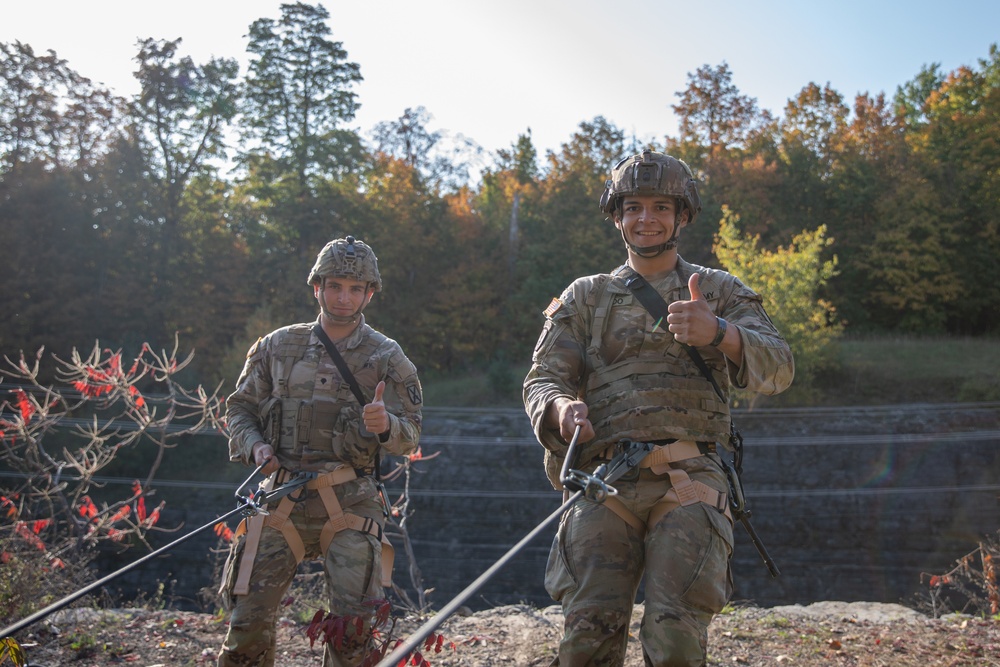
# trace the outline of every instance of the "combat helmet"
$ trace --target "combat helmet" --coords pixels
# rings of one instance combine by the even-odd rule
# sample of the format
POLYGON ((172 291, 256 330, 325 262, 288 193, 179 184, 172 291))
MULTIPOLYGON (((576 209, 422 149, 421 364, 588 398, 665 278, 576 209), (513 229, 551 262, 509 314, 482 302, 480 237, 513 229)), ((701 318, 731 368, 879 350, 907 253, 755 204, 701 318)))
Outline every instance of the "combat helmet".
POLYGON ((307 284, 316 285, 324 276, 348 278, 368 283, 378 292, 383 288, 377 262, 377 258, 370 246, 352 236, 328 242, 318 254, 316 261, 308 276, 307 284))
POLYGON ((669 155, 646 150, 641 154, 624 158, 613 169, 600 201, 600 209, 611 216, 624 197, 630 195, 646 195, 655 194, 678 198, 683 203, 683 209, 690 212, 688 224, 693 223, 701 208, 701 201, 692 172, 686 163, 669 155))

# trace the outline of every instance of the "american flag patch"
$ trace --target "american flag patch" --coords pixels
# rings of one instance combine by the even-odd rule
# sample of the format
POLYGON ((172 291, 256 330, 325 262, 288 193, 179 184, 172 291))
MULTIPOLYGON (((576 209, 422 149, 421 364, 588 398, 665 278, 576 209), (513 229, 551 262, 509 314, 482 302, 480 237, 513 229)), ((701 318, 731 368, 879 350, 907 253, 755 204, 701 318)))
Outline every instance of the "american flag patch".
POLYGON ((563 304, 561 300, 557 298, 553 298, 549 305, 543 312, 545 317, 550 317, 556 313, 563 304))

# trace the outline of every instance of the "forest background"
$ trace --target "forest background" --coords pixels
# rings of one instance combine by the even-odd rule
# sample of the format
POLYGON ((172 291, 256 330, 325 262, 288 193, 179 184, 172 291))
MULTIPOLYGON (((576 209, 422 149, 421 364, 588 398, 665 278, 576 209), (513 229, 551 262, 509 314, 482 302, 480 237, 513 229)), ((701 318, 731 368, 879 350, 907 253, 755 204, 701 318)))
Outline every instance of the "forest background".
MULTIPOLYGON (((429 389, 437 380, 482 372, 500 395, 514 395, 542 324, 541 310, 577 276, 611 270, 625 259, 620 236, 596 206, 613 163, 648 147, 686 160, 697 175, 705 209, 681 237, 681 254, 694 263, 727 268, 764 295, 769 312, 796 352, 798 376, 785 404, 816 403, 816 381, 837 374, 839 340, 876 336, 948 336, 992 341, 998 332, 1000 231, 1000 54, 995 44, 978 64, 946 72, 930 63, 890 96, 861 94, 850 100, 829 87, 807 82, 776 115, 734 86, 728 64, 707 64, 687 76, 688 86, 676 93, 680 135, 642 146, 602 117, 584 120, 561 148, 539 157, 527 132, 496 151, 448 142, 427 129, 428 113, 419 107, 377 125, 368 137, 347 128, 360 103, 353 89, 363 74, 331 32, 331 17, 322 5, 284 4, 280 20, 259 19, 248 29, 248 70, 225 58, 198 63, 183 54, 182 40, 143 39, 135 58, 140 93, 125 100, 94 84, 53 52, 39 53, 19 41, 0 44, 0 226, 4 237, 0 276, 0 353, 12 357, 41 349, 64 358, 95 343, 134 357, 145 344, 196 350, 187 382, 232 388, 252 341, 281 325, 314 319, 316 307, 305 279, 319 249, 330 239, 352 234, 374 246, 385 287, 366 312, 374 326, 401 342, 429 389)), ((989 368, 974 397, 994 401, 1000 392, 989 368)))

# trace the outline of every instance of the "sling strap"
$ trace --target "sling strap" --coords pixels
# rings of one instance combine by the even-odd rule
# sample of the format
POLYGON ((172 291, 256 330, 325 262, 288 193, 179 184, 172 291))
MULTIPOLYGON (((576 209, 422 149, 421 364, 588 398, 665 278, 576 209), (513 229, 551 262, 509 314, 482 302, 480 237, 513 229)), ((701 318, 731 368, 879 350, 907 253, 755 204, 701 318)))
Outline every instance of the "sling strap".
POLYGON ((366 405, 368 401, 363 394, 357 381, 333 342, 326 333, 318 321, 313 325, 313 331, 322 343, 341 374, 342 378, 347 382, 353 394, 361 406, 366 405))
MULTIPOLYGON (((394 549, 388 539, 381 524, 374 519, 345 512, 341 506, 333 487, 358 478, 355 472, 351 467, 343 466, 307 482, 304 488, 317 491, 329 517, 321 530, 320 545, 324 554, 337 533, 343 530, 350 529, 372 535, 382 543, 382 564, 381 581, 384 588, 392 585, 391 576, 394 560, 394 549)), ((280 531, 298 563, 303 560, 305 553, 304 543, 289 516, 296 503, 286 496, 279 502, 278 507, 266 515, 259 513, 241 523, 237 530, 237 536, 246 531, 246 541, 233 591, 233 595, 245 595, 249 593, 249 583, 263 528, 267 526, 280 531)), ((279 474, 286 471, 280 470, 268 478, 261 487, 267 490, 271 488, 279 474)))

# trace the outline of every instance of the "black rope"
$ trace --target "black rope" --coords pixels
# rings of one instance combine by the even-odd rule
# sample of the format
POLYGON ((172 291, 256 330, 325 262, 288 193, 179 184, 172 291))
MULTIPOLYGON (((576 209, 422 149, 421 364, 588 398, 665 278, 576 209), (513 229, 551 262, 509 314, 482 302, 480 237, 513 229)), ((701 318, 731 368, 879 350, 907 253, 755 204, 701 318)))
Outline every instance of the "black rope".
POLYGON ((473 594, 500 570, 512 558, 553 521, 559 518, 584 492, 578 491, 572 495, 556 510, 513 547, 502 557, 446 605, 428 621, 421 626, 390 654, 378 663, 376 667, 393 667, 415 650, 473 594))

